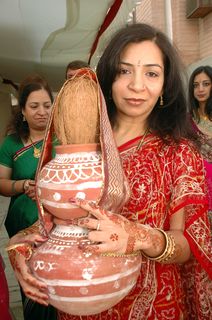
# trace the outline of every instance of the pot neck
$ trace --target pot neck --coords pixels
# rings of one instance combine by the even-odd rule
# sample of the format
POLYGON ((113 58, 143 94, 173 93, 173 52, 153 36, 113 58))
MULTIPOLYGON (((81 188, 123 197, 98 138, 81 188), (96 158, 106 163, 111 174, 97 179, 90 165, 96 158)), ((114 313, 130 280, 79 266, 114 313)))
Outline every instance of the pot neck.
POLYGON ((77 144, 61 145, 55 146, 56 153, 60 153, 75 152, 93 152, 100 151, 101 149, 100 144, 98 143, 94 143, 90 144, 77 144))

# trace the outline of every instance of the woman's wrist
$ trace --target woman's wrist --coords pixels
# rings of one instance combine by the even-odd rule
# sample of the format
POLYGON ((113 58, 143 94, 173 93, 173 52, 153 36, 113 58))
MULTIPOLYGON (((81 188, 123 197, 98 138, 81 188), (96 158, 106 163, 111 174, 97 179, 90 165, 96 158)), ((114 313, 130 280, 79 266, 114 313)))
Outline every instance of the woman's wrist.
POLYGON ((23 192, 26 192, 29 188, 29 184, 30 180, 29 179, 25 179, 27 180, 24 180, 23 185, 23 192))
POLYGON ((26 192, 26 191, 29 187, 29 180, 16 180, 12 181, 11 187, 11 191, 12 195, 15 195, 26 192))
POLYGON ((143 253, 147 255, 147 256, 154 257, 158 256, 164 251, 166 240, 163 234, 157 228, 153 228, 147 225, 136 223, 131 222, 128 227, 129 230, 126 230, 129 234, 127 245, 126 253, 131 253, 131 252, 140 250, 145 252, 143 253))
POLYGON ((148 246, 150 247, 145 250, 143 250, 144 254, 145 255, 151 258, 154 258, 161 255, 164 252, 167 240, 166 238, 166 234, 160 229, 156 228, 151 228, 151 229, 149 232, 150 245, 148 246))
MULTIPOLYGON (((175 252, 175 240, 171 233, 167 233, 161 229, 157 228, 153 230, 155 230, 159 232, 163 237, 163 246, 161 241, 159 241, 158 245, 153 245, 153 249, 155 247, 161 248, 157 255, 156 254, 156 249, 154 255, 148 252, 148 250, 142 252, 142 253, 146 258, 162 263, 169 263, 173 256, 175 252)), ((154 236, 153 239, 154 241, 154 236)))
POLYGON ((22 230, 17 233, 19 235, 27 235, 35 233, 39 233, 39 230, 40 222, 38 219, 34 224, 22 230))

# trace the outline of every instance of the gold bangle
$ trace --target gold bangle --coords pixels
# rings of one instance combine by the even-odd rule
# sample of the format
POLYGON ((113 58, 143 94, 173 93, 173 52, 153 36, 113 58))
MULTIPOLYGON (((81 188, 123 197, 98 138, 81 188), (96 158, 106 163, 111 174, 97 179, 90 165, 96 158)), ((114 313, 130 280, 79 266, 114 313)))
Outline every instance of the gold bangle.
POLYGON ((22 230, 20 231, 16 234, 21 235, 25 236, 29 234, 24 230, 22 230))
POLYGON ((17 244, 11 245, 5 248, 9 255, 10 255, 10 253, 14 251, 15 252, 19 255, 20 255, 24 256, 26 260, 29 260, 31 257, 33 253, 33 249, 31 245, 27 243, 19 243, 17 244))
POLYGON ((168 234, 164 231, 162 229, 156 228, 156 230, 160 231, 164 236, 166 242, 164 251, 160 255, 155 257, 151 257, 142 252, 143 256, 144 256, 150 260, 151 260, 162 263, 168 263, 168 262, 171 258, 173 255, 175 251, 175 240, 173 236, 174 235, 168 234))

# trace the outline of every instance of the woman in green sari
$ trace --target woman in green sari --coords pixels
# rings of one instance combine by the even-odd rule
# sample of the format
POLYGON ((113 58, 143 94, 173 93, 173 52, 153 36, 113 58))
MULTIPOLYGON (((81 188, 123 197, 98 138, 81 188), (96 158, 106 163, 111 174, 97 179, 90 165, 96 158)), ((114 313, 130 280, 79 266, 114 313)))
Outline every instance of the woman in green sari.
MULTIPOLYGON (((38 75, 34 75, 26 78, 21 84, 19 90, 19 102, 18 107, 8 127, 6 136, 0 148, 0 194, 4 196, 11 197, 11 199, 5 223, 5 226, 10 238, 19 231, 33 224, 38 218, 38 213, 35 198, 35 184, 34 179, 40 155, 46 127, 51 109, 53 98, 50 88, 46 80, 38 75)), ((21 291, 23 304, 24 320, 52 320, 56 319, 55 310, 51 307, 45 307, 30 300, 21 291)))

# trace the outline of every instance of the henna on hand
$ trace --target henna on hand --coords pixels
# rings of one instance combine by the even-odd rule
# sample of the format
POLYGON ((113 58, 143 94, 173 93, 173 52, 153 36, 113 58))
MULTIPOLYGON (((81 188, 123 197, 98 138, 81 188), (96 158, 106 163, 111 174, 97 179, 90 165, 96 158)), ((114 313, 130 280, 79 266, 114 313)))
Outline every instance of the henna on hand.
POLYGON ((118 241, 119 237, 116 233, 114 233, 110 235, 110 240, 113 241, 118 241))
POLYGON ((150 229, 143 225, 139 225, 138 223, 128 221, 128 223, 125 223, 125 229, 128 234, 129 234, 127 246, 126 251, 127 254, 131 253, 139 249, 139 241, 140 243, 144 242, 148 242, 150 240, 150 236, 149 231, 150 229))
MULTIPOLYGON (((106 210, 99 207, 95 202, 83 200, 75 199, 75 204, 91 213, 94 218, 84 218, 79 221, 79 225, 91 229, 97 229, 97 231, 90 231, 89 235, 89 239, 94 242, 99 242, 95 250, 96 252, 99 247, 99 252, 105 252, 110 251, 119 253, 124 254, 130 254, 136 251, 141 250, 144 248, 149 248, 152 243, 150 230, 153 230, 150 227, 133 222, 130 221, 126 218, 120 215, 106 210), (101 224, 101 228, 96 228, 101 224), (101 229, 101 233, 99 230, 101 229)), ((89 247, 94 245, 93 243, 89 247)))

